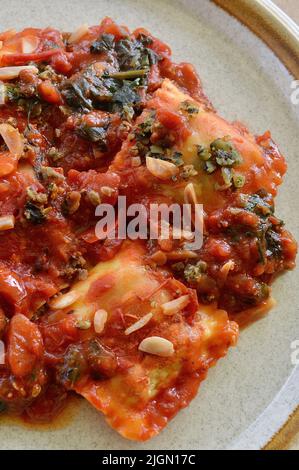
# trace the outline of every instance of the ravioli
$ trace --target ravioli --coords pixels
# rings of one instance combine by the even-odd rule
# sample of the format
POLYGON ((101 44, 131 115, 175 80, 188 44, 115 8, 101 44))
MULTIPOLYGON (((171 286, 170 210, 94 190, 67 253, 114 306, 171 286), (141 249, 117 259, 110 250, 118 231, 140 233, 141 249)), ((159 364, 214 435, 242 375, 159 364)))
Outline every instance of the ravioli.
MULTIPOLYGON (((109 424, 125 437, 134 440, 145 440, 157 434, 177 412, 181 408, 186 406, 194 396, 200 383, 205 377, 208 370, 218 359, 226 354, 228 348, 236 343, 238 332, 237 324, 229 321, 226 312, 213 306, 198 305, 195 293, 167 273, 152 267, 146 263, 146 252, 143 246, 137 242, 125 242, 121 250, 112 260, 101 263, 92 269, 87 279, 76 284, 67 295, 77 294, 78 299, 63 311, 65 315, 73 318, 82 325, 88 320, 93 325, 97 309, 104 309, 107 315, 103 332, 97 333, 93 327, 82 331, 78 345, 88 364, 82 365, 75 382, 69 383, 69 387, 86 398, 99 410, 103 412, 109 424), (144 352, 138 348, 144 339, 153 337, 166 340, 173 345, 173 351, 168 354, 160 356, 153 353, 144 352), (128 328, 150 315, 149 321, 128 335, 128 328), (95 364, 92 351, 96 354, 95 364)), ((65 357, 69 364, 65 363, 61 370, 61 378, 67 382, 67 370, 76 368, 76 362, 67 350, 65 357)))
POLYGON ((235 189, 233 184, 225 182, 220 170, 234 166, 235 176, 243 183, 241 188, 243 193, 254 193, 261 188, 274 195, 281 181, 286 168, 284 159, 275 146, 270 147, 269 136, 262 137, 258 140, 242 125, 238 123, 230 124, 213 111, 206 108, 205 101, 198 102, 178 88, 176 84, 166 78, 160 87, 155 93, 153 98, 148 101, 147 108, 137 122, 135 128, 112 163, 112 170, 120 172, 123 176, 123 188, 129 187, 132 193, 132 187, 144 184, 151 196, 165 196, 179 203, 184 202, 184 190, 188 183, 193 183, 198 203, 202 203, 207 212, 223 207, 228 201, 230 194, 226 191, 235 189), (239 156, 239 161, 235 166, 227 164, 217 165, 209 173, 209 167, 205 169, 206 162, 201 156, 201 150, 204 158, 212 143, 218 139, 223 140, 228 143, 239 156), (179 171, 172 176, 165 177, 162 181, 145 168, 147 155, 159 160, 174 162, 179 171), (134 167, 134 173, 128 182, 126 171, 134 167), (136 156, 141 156, 140 166, 136 162, 136 156))

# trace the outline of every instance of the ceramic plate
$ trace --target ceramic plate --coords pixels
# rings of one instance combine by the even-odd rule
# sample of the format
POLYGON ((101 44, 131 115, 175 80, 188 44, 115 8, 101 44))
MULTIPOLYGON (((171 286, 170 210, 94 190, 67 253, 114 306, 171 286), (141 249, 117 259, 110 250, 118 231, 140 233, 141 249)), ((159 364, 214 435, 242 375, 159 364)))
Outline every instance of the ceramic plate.
MULTIPOLYGON (((261 133, 269 128, 286 157, 289 168, 277 200, 277 214, 282 216, 291 232, 299 239, 298 203, 299 197, 298 138, 299 106, 292 104, 291 98, 293 77, 265 43, 234 18, 208 0, 180 1, 170 0, 85 0, 2 0, 0 14, 1 29, 51 25, 66 30, 72 30, 83 23, 94 24, 107 15, 132 28, 142 25, 172 46, 175 61, 189 61, 195 65, 202 79, 205 90, 217 109, 228 119, 243 121, 254 133, 261 133)), ((299 312, 298 269, 281 277, 274 285, 273 293, 278 303, 268 316, 242 332, 238 346, 210 372, 197 397, 188 408, 181 412, 159 436, 148 442, 141 444, 125 441, 106 425, 102 416, 82 401, 72 419, 63 426, 48 426, 46 430, 27 428, 15 423, 3 423, 0 428, 0 448, 12 449, 180 449, 261 448, 281 426, 299 403, 299 373, 292 361, 292 342, 299 338, 299 312)), ((262 15, 267 12, 261 5, 266 3, 268 15, 272 8, 268 0, 264 2, 250 0, 250 6, 262 15)), ((289 28, 282 27, 287 37, 296 34, 296 27, 288 20, 283 20, 277 15, 275 21, 285 21, 289 28)), ((278 53, 292 70, 288 49, 282 48, 278 53)), ((271 44, 271 36, 268 31, 267 43, 271 44)), ((222 2, 217 3, 240 4, 244 2, 222 2)))

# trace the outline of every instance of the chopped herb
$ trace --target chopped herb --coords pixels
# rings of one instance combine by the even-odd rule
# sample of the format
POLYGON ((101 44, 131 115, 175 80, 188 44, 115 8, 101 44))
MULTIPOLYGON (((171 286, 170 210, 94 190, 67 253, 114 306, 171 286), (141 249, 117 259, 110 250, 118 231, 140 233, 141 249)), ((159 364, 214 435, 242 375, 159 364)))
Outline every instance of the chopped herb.
POLYGON ((157 63, 160 57, 151 49, 145 46, 149 45, 147 39, 145 39, 145 36, 140 36, 139 40, 122 39, 116 43, 115 48, 116 53, 120 68, 122 70, 142 69, 150 66, 157 63))
POLYGON ((115 39, 114 35, 110 34, 103 34, 94 42, 93 42, 90 48, 90 52, 92 53, 96 53, 107 52, 113 49, 115 44, 115 39))
POLYGON ((145 76, 148 72, 148 69, 142 69, 138 70, 131 70, 119 72, 116 72, 109 75, 111 78, 119 80, 130 80, 141 77, 145 76))
POLYGON ((216 162, 219 166, 233 166, 242 163, 242 158, 238 151, 234 147, 232 143, 227 141, 223 139, 217 139, 210 144, 211 156, 216 162))
POLYGON ((211 154, 209 150, 203 146, 201 145, 197 145, 197 154, 202 161, 206 161, 210 159, 211 158, 211 154))
POLYGON ((114 93, 113 97, 113 101, 118 104, 126 105, 130 105, 135 104, 140 102, 140 97, 138 93, 134 90, 137 88, 138 84, 136 81, 132 82, 130 82, 124 81, 121 87, 114 93))
POLYGON ((207 268, 207 263, 203 261, 198 261, 195 265, 189 264, 187 264, 184 270, 184 277, 187 282, 197 281, 201 275, 202 274, 206 272, 207 268))
POLYGON ((183 102, 182 102, 180 106, 180 109, 187 112, 190 115, 194 115, 199 113, 199 107, 192 102, 187 100, 183 102))
POLYGON ((244 186, 245 182, 245 176, 243 175, 238 174, 234 173, 233 176, 233 183, 236 188, 240 188, 244 186))
POLYGON ((84 371, 86 367, 86 362, 79 346, 75 345, 70 345, 66 353, 63 358, 63 363, 58 369, 58 378, 59 382, 63 384, 66 387, 72 387, 77 381, 80 377, 84 371))
POLYGON ((16 84, 6 84, 5 87, 5 95, 8 101, 13 102, 18 100, 21 96, 20 89, 18 85, 16 84))
POLYGON ((280 257, 282 252, 281 241, 280 237, 278 233, 271 229, 268 229, 265 235, 267 250, 266 254, 269 256, 280 257))
POLYGON ((241 201, 243 207, 247 210, 251 212, 253 212, 260 216, 265 217, 269 216, 269 215, 273 214, 274 210, 272 206, 265 201, 259 194, 248 195, 242 194, 241 201))
POLYGON ((97 142, 105 151, 106 147, 106 141, 107 127, 101 127, 89 126, 85 124, 84 124, 80 126, 79 126, 76 131, 77 131, 78 135, 91 142, 97 142))
POLYGON ((44 209, 36 205, 29 201, 25 204, 25 206, 24 215, 27 220, 36 225, 42 224, 46 219, 45 212, 44 214, 44 209))
POLYGON ((206 161, 204 164, 204 168, 206 172, 210 174, 214 172, 215 170, 216 172, 217 167, 214 163, 210 161, 206 161))
POLYGON ((181 152, 175 151, 171 156, 170 158, 169 158, 171 162, 172 162, 177 166, 179 167, 183 165, 184 163, 182 156, 183 158, 183 156, 181 152))

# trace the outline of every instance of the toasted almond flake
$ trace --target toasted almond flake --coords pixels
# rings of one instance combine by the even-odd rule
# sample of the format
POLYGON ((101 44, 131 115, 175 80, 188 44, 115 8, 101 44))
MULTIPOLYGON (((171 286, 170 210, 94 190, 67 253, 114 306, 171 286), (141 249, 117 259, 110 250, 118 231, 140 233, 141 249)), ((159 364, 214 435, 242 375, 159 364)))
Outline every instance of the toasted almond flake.
POLYGON ((15 220, 15 219, 13 215, 6 215, 8 216, 4 216, 0 217, 0 231, 8 230, 14 228, 15 220))
MULTIPOLYGON (((202 209, 199 205, 198 200, 193 183, 188 183, 185 188, 184 191, 184 198, 185 204, 190 204, 194 209, 196 217, 195 220, 201 221, 202 219, 203 229, 203 233, 207 232, 206 231, 204 222, 202 209)), ((194 224, 196 223, 195 221, 194 224)))
POLYGON ((147 314, 134 323, 129 327, 125 330, 125 335, 129 335, 134 332, 144 327, 151 319, 153 315, 152 313, 149 313, 147 314))
POLYGON ((78 42, 88 33, 89 29, 88 25, 86 24, 81 24, 83 25, 79 26, 77 30, 72 33, 68 39, 68 43, 71 44, 78 42))
POLYGON ((165 315, 172 315, 181 311, 189 304, 190 300, 189 296, 188 294, 180 297, 171 301, 165 303, 161 306, 162 310, 165 315))
POLYGON ((77 301, 80 296, 80 294, 74 291, 69 291, 68 293, 64 294, 61 295, 53 300, 50 304, 51 308, 58 309, 63 309, 70 306, 71 305, 75 302, 77 301))
POLYGON ((179 168, 174 164, 170 162, 159 159, 158 159, 151 157, 146 157, 146 166, 150 173, 154 176, 158 178, 163 180, 167 180, 174 176, 176 176, 179 172, 179 168))
POLYGON ((100 190, 101 194, 109 197, 115 192, 115 189, 108 186, 102 186, 100 190))
POLYGON ((139 345, 138 349, 146 353, 163 357, 169 357, 173 355, 174 353, 174 348, 173 343, 166 339, 158 336, 152 336, 144 339, 139 345))
POLYGON ((229 260, 221 267, 220 271, 223 275, 226 280, 226 278, 230 270, 233 270, 235 266, 235 264, 233 260, 229 260))
POLYGON ((39 44, 39 38, 31 35, 32 36, 29 36, 22 38, 22 53, 30 53, 34 52, 37 48, 39 44))
POLYGON ((188 204, 194 205, 198 203, 198 202, 195 190, 193 183, 188 183, 185 188, 184 191, 184 197, 185 203, 190 203, 188 204))
POLYGON ((15 157, 20 158, 23 152, 24 146, 24 142, 22 137, 18 130, 9 124, 3 123, 1 124, 0 125, 0 134, 8 148, 10 153, 15 157))
POLYGON ((182 230, 182 229, 177 227, 173 227, 172 232, 173 239, 180 239, 182 238, 186 240, 192 240, 194 237, 194 233, 188 230, 182 230))
POLYGON ((107 321, 108 315, 107 311, 103 309, 100 309, 96 311, 94 317, 94 326, 95 332, 99 334, 102 333, 105 327, 105 325, 107 321))
POLYGON ((35 73, 38 73, 38 69, 34 66, 22 65, 24 66, 17 66, 1 67, 0 70, 0 80, 9 80, 17 78, 22 70, 29 70, 35 73))

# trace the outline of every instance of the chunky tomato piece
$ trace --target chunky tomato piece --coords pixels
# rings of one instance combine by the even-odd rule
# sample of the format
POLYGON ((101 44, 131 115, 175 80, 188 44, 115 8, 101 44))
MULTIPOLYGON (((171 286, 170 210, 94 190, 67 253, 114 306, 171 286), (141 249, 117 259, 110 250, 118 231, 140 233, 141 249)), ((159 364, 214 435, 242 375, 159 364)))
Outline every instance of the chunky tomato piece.
POLYGON ((13 374, 17 377, 22 377, 26 376, 32 372, 34 367, 38 361, 42 360, 44 350, 42 337, 40 332, 38 326, 31 322, 28 318, 21 314, 16 314, 11 320, 8 332, 8 342, 7 359, 13 374))

